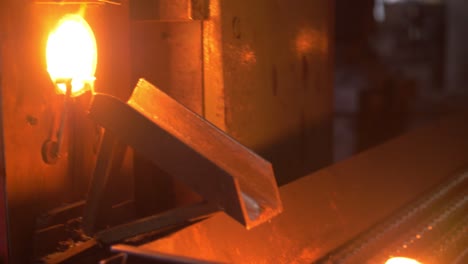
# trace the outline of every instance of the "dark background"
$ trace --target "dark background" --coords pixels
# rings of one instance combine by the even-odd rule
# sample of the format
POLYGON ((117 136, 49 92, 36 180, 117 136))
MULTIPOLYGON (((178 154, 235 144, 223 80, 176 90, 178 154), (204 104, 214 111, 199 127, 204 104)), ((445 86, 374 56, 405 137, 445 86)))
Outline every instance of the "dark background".
POLYGON ((334 100, 334 158, 336 162, 355 153, 399 135, 411 128, 415 127, 462 107, 468 103, 463 95, 467 93, 468 59, 468 2, 463 0, 431 1, 400 1, 368 0, 356 1, 336 0, 336 44, 334 100))

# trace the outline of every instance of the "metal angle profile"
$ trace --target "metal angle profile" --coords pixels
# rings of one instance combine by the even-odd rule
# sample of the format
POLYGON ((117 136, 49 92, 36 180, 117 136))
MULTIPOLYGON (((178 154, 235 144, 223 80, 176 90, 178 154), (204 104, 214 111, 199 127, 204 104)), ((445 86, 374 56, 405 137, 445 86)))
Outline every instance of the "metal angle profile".
POLYGON ((249 229, 268 221, 282 211, 282 205, 272 166, 269 162, 254 153, 201 117, 185 107, 145 80, 140 79, 131 97, 127 103, 108 95, 96 94, 91 105, 89 115, 94 120, 115 136, 119 140, 150 160, 162 169, 186 184, 205 198, 208 202, 212 203, 249 229))
MULTIPOLYGON (((219 262, 215 262, 190 258, 167 254, 155 252, 144 248, 131 246, 122 244, 118 244, 111 247, 111 251, 125 254, 127 258, 127 256, 133 256, 157 262, 169 263, 186 264, 222 264, 219 262)), ((107 264, 106 262, 102 264, 107 264)))

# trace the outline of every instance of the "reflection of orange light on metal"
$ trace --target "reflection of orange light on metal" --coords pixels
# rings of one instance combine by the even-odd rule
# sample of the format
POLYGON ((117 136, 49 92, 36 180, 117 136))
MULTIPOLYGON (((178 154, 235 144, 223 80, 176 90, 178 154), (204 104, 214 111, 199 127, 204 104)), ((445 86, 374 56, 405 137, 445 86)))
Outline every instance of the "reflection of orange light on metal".
POLYGON ((234 49, 233 52, 237 56, 240 61, 240 63, 247 65, 252 65, 256 63, 257 62, 257 58, 255 53, 253 49, 248 45, 243 45, 238 48, 239 49, 234 49))
POLYGON ((247 51, 242 54, 243 62, 249 64, 255 63, 256 61, 256 57, 254 52, 252 51, 247 51))
POLYGON ((319 31, 314 30, 307 28, 305 28, 300 30, 296 37, 295 45, 296 51, 300 54, 304 54, 309 53, 315 51, 322 52, 326 51, 326 38, 325 38, 321 35, 319 31))
POLYGON ((389 259, 388 259, 385 264, 422 264, 422 263, 416 260, 410 258, 402 257, 393 257, 389 259))
POLYGON ((92 88, 94 81, 94 77, 97 61, 97 47, 95 38, 92 30, 88 23, 79 15, 72 14, 68 14, 61 19, 55 29, 50 33, 47 44, 46 52, 47 64, 47 68, 52 80, 56 85, 59 93, 66 94, 66 86, 63 80, 71 80, 72 87, 71 96, 77 96, 92 88))

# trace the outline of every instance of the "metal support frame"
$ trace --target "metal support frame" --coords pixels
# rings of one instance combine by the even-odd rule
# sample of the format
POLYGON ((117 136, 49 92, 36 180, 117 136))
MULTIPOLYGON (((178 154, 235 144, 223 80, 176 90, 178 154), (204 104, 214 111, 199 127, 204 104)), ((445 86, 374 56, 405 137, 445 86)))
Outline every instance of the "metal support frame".
POLYGON ((106 191, 107 183, 109 179, 109 176, 114 166, 120 165, 113 162, 119 157, 115 157, 116 151, 115 151, 119 144, 115 137, 109 132, 106 130, 102 140, 101 146, 95 168, 93 174, 93 176, 85 206, 84 213, 83 230, 88 234, 94 233, 97 219, 98 219, 99 213, 102 208, 102 201, 106 191))

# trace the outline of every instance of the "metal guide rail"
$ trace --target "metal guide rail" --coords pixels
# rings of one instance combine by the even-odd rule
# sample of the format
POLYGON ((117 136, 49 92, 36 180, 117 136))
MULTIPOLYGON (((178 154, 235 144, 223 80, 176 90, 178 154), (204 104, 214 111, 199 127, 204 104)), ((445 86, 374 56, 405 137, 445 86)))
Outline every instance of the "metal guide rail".
POLYGON ((385 221, 377 225, 357 238, 336 250, 317 262, 322 264, 327 263, 384 263, 387 259, 400 256, 410 257, 426 263, 460 263, 455 261, 464 251, 468 241, 468 196, 468 171, 465 171, 443 183, 435 190, 424 195, 385 221))

